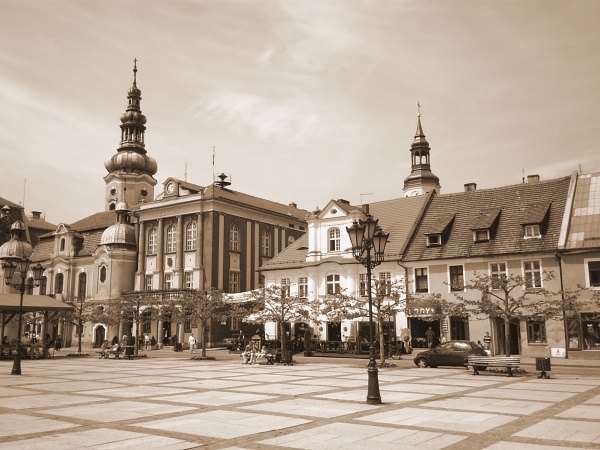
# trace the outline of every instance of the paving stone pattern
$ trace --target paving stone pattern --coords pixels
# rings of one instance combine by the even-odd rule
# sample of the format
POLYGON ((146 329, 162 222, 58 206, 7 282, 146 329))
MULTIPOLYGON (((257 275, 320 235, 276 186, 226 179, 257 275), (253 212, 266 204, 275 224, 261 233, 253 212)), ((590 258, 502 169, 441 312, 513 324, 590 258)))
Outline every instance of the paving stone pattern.
POLYGON ((0 449, 168 449, 395 449, 486 449, 501 450, 600 449, 600 375, 557 375, 549 379, 537 379, 537 373, 522 374, 513 378, 484 372, 479 377, 461 368, 436 369, 396 368, 381 369, 379 375, 383 405, 366 405, 367 374, 364 360, 348 363, 307 360, 295 366, 244 365, 236 361, 197 361, 180 358, 143 359, 128 361, 87 358, 62 358, 23 363, 23 376, 10 375, 12 361, 0 362, 0 449))

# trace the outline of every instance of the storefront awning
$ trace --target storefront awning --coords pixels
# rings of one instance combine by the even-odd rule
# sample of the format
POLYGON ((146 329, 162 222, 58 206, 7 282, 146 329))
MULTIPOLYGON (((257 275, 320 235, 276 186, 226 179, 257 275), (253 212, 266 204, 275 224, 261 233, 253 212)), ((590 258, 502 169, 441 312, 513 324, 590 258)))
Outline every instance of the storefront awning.
MULTIPOLYGON (((23 295, 23 312, 48 311, 73 311, 74 307, 48 296, 38 295, 23 295)), ((0 312, 19 313, 20 294, 0 294, 0 312)))

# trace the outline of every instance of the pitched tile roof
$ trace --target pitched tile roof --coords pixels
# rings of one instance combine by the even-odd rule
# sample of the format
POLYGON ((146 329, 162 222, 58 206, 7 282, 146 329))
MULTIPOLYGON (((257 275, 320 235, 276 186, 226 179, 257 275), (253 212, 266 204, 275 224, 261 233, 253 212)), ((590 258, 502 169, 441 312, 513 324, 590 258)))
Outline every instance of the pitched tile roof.
MULTIPOLYGON (((418 225, 404 254, 404 259, 408 261, 430 260, 444 258, 459 258, 500 254, 550 251, 557 248, 562 219, 569 189, 570 177, 557 179, 450 194, 434 195, 421 221, 418 225), (548 204, 548 207, 541 238, 523 239, 523 221, 531 217, 530 211, 533 204, 538 205, 548 204), (426 234, 440 216, 446 216, 450 214, 456 214, 446 241, 440 247, 427 247, 426 234), (494 235, 487 242, 474 242, 472 230, 484 223, 489 223, 491 208, 502 210, 498 218, 494 235)), ((538 213, 544 209, 536 209, 536 220, 541 217, 538 213)))
POLYGON ((572 249, 600 247, 600 172, 596 173, 579 175, 577 182, 568 231, 567 240, 565 248, 572 249))

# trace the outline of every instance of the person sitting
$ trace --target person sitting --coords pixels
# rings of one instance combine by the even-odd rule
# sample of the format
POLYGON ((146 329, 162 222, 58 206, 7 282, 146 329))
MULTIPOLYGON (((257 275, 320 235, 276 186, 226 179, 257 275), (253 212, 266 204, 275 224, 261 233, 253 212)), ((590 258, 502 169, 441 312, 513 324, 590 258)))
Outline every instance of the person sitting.
POLYGON ((107 349, 108 347, 108 341, 105 340, 102 345, 99 352, 100 356, 99 357, 100 359, 105 358, 107 359, 108 357, 107 349))
POLYGON ((245 364, 250 364, 252 363, 254 358, 255 350, 254 346, 252 344, 248 344, 242 354, 243 362, 245 364))
POLYGON ((258 360, 267 356, 268 352, 267 351, 266 346, 262 346, 262 347, 259 351, 255 353, 254 360, 253 364, 258 364, 258 360))

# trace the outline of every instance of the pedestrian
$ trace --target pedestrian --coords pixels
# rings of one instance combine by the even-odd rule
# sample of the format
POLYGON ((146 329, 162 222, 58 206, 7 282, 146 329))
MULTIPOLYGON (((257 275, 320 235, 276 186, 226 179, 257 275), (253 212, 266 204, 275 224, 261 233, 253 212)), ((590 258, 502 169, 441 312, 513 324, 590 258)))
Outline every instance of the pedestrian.
POLYGON ((491 349, 491 345, 492 339, 488 330, 483 338, 484 347, 486 350, 490 350, 491 349))
POLYGON ((125 354, 126 358, 132 360, 134 355, 135 349, 135 343, 136 339, 133 335, 128 338, 125 350, 125 354))
POLYGON ((147 351, 149 346, 150 346, 150 337, 148 333, 146 333, 144 337, 145 350, 147 351))
POLYGON ((60 351, 62 347, 62 339, 60 335, 57 335, 54 346, 56 351, 60 351))
POLYGON ((432 329, 432 327, 429 327, 425 333, 426 340, 427 344, 427 347, 432 348, 435 337, 435 333, 432 329))
POLYGON ((190 334, 189 339, 188 337, 189 351, 191 353, 195 353, 196 343, 196 339, 193 334, 190 334))

